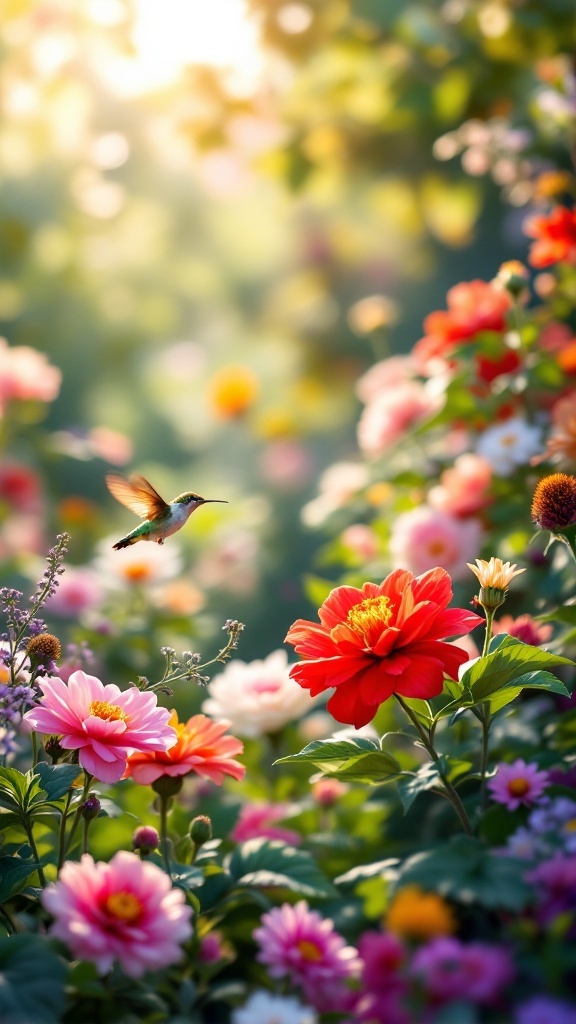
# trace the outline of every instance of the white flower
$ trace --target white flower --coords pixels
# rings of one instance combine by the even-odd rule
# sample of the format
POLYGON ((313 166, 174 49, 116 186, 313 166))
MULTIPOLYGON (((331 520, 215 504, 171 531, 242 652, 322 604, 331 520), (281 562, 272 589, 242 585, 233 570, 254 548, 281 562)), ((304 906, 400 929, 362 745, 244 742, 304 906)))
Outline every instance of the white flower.
POLYGON ((177 576, 182 568, 182 561, 177 544, 171 539, 168 545, 161 546, 151 542, 139 542, 117 551, 112 549, 113 543, 118 540, 118 535, 104 540, 99 545, 99 553, 94 563, 94 568, 103 586, 114 589, 122 589, 139 585, 148 586, 152 584, 163 583, 177 576))
POLYGON ((478 441, 476 449, 478 454, 484 457, 490 463, 495 474, 502 476, 509 476, 514 472, 517 466, 527 464, 532 456, 541 451, 542 447, 541 428, 531 425, 524 419, 520 417, 512 417, 485 430, 478 441))
POLYGON ((236 734, 249 737, 255 737, 278 731, 286 724, 300 718, 316 704, 315 700, 290 677, 287 653, 282 650, 277 650, 264 659, 247 663, 235 660, 228 664, 221 674, 211 681, 208 687, 209 698, 203 702, 202 712, 216 719, 225 718, 231 722, 232 731, 236 734))
POLYGON ((304 1006, 296 999, 292 997, 285 997, 273 995, 265 990, 261 990, 252 994, 244 1006, 233 1011, 232 1018, 232 1024, 317 1024, 317 1018, 313 1010, 304 1006))

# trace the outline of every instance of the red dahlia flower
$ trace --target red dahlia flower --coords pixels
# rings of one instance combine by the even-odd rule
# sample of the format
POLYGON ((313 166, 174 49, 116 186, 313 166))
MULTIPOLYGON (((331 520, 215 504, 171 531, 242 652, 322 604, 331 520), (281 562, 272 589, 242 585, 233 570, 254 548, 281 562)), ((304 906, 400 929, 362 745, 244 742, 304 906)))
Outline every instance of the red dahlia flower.
POLYGON ((465 651, 440 639, 469 632, 484 620, 466 609, 446 609, 452 595, 451 578, 443 568, 434 568, 417 577, 407 570, 396 569, 380 585, 365 583, 361 589, 350 586, 337 587, 330 594, 319 610, 320 625, 303 619, 295 621, 285 638, 305 660, 292 667, 290 675, 314 696, 331 687, 337 688, 326 706, 337 721, 361 727, 373 719, 380 705, 395 693, 408 698, 431 698, 441 692, 445 675, 455 680, 459 668, 469 657, 465 651))
POLYGON ((550 266, 562 261, 572 264, 576 264, 576 212, 565 207, 557 206, 549 216, 541 215, 530 218, 524 225, 525 234, 537 240, 531 246, 528 259, 532 266, 539 268, 550 266))

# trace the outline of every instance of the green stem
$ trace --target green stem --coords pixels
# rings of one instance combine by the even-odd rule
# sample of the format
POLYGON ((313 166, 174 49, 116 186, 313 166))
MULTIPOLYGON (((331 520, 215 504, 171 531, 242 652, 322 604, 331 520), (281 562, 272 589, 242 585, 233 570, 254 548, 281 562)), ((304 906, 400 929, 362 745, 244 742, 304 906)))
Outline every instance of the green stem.
POLYGON ((33 855, 37 865, 37 873, 42 887, 46 887, 46 879, 41 865, 37 847, 34 839, 32 826, 28 817, 24 815, 23 822, 24 826, 33 855))
POLYGON ((168 853, 168 829, 167 822, 169 803, 171 798, 162 794, 159 795, 160 803, 160 823, 161 851, 165 869, 170 879, 172 878, 168 853))
POLYGON ((481 657, 486 657, 489 652, 490 642, 492 638, 493 630, 493 622, 495 613, 495 609, 489 608, 491 609, 485 608, 486 620, 486 627, 483 648, 481 657))
POLYGON ((31 734, 32 746, 32 755, 33 759, 32 762, 34 768, 38 762, 38 741, 36 732, 33 731, 31 734))
POLYGON ((58 873, 63 863, 65 855, 66 827, 68 813, 72 797, 71 791, 69 791, 66 798, 66 803, 61 816, 59 832, 59 845, 58 868, 58 873))
MULTIPOLYGON (((491 721, 491 713, 489 701, 480 706, 480 719, 482 727, 482 738, 481 751, 480 774, 481 778, 480 785, 480 805, 483 812, 486 805, 486 776, 488 768, 489 752, 489 737, 491 721)), ((485 608, 486 620, 486 626, 485 635, 482 653, 482 658, 488 655, 493 632, 493 622, 496 609, 490 608, 485 608)))
POLYGON ((85 772, 86 780, 81 800, 74 817, 68 836, 63 838, 65 842, 61 843, 58 871, 62 866, 66 855, 71 846, 74 837, 82 816, 82 811, 83 805, 88 795, 93 780, 93 776, 85 772))
POLYGON ((429 754, 432 760, 436 763, 439 775, 449 800, 452 804, 466 834, 472 835, 472 828, 465 808, 456 790, 446 777, 440 767, 440 756, 434 747, 429 737, 419 721, 416 715, 402 697, 396 693, 394 695, 407 716, 415 727, 420 737, 422 744, 429 754))

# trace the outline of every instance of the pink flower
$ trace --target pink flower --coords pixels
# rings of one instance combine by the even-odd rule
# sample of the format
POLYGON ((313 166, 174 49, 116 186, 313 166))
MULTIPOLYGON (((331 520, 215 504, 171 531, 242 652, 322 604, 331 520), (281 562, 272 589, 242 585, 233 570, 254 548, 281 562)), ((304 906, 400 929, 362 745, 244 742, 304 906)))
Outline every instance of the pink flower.
POLYGON ((368 458, 375 459, 381 456, 412 427, 418 424, 439 409, 439 397, 429 393, 424 385, 416 380, 395 384, 394 388, 377 395, 365 408, 358 423, 358 442, 360 449, 368 458))
POLYGON ((435 1002, 446 1002, 463 999, 486 1004, 493 1003, 505 985, 509 984, 515 973, 508 949, 479 942, 466 945, 452 937, 439 937, 417 951, 412 961, 412 975, 420 978, 427 993, 435 1002))
POLYGON ((333 922, 310 910, 306 901, 300 901, 296 905, 284 904, 263 915, 260 927, 254 931, 254 937, 260 947, 257 959, 267 967, 272 978, 281 978, 287 976, 293 983, 301 986, 306 997, 317 1007, 329 1001, 329 995, 350 977, 358 973, 360 964, 356 949, 345 944, 345 940, 334 930, 333 922))
POLYGON ((359 378, 356 385, 356 393, 361 402, 367 405, 382 394, 392 392, 396 387, 414 379, 415 373, 410 356, 397 355, 378 362, 359 378))
POLYGON ((311 787, 310 794, 316 804, 323 808, 329 808, 335 805, 341 797, 349 791, 349 787, 335 778, 324 777, 319 779, 311 787))
POLYGON ((358 951, 363 963, 361 978, 363 988, 373 993, 384 993, 402 989, 404 984, 398 972, 404 961, 406 954, 404 946, 395 935, 374 931, 366 931, 361 936, 358 945, 358 951))
POLYGON ((34 400, 44 402, 51 402, 56 398, 60 390, 61 378, 61 371, 50 365, 45 355, 28 346, 9 347, 5 339, 0 338, 0 416, 3 411, 6 403, 12 400, 34 400))
POLYGON ((349 549, 351 553, 363 562, 369 561, 376 557, 380 547, 380 542, 376 531, 366 524, 360 523, 355 523, 347 527, 342 533, 340 539, 342 544, 349 549))
POLYGON ((393 524, 390 542, 390 550, 396 566, 406 568, 418 575, 440 565, 456 580, 467 577, 467 561, 473 560, 481 546, 482 530, 480 522, 473 518, 462 520, 443 512, 438 511, 427 505, 422 505, 400 515, 393 524))
POLYGON ((531 646, 538 646, 545 643, 552 637, 553 626, 536 622, 528 613, 515 618, 509 615, 505 615, 493 625, 493 634, 505 633, 531 646))
POLYGON ((179 889, 172 889, 168 877, 160 868, 126 851, 118 851, 108 863, 95 862, 90 855, 84 854, 79 863, 69 862, 64 864, 58 882, 47 887, 43 895, 44 907, 56 918, 50 934, 66 943, 75 958, 93 962, 100 974, 107 974, 116 960, 130 978, 140 977, 145 971, 163 968, 181 959, 182 955, 180 944, 192 936, 191 909, 186 905, 184 893, 179 889))
POLYGON ((495 775, 488 781, 488 787, 494 800, 504 805, 511 811, 516 810, 520 805, 531 806, 541 796, 549 782, 549 777, 547 771, 539 771, 537 765, 527 763, 522 759, 518 759, 511 764, 501 763, 498 767, 495 775))
POLYGON ((175 731, 169 726, 170 711, 157 706, 156 694, 142 692, 133 686, 123 692, 114 684, 105 685, 97 678, 79 670, 71 675, 67 684, 56 678, 40 680, 39 685, 43 693, 38 705, 24 715, 24 720, 42 733, 59 736, 63 749, 79 749, 79 764, 99 781, 114 783, 122 777, 130 754, 135 751, 167 750, 175 742, 175 731))
POLYGON ((302 841, 301 835, 294 830, 276 826, 274 822, 280 820, 286 816, 288 809, 287 805, 259 803, 260 804, 247 804, 242 807, 238 820, 231 834, 231 838, 236 842, 241 843, 253 838, 264 838, 281 840, 293 846, 299 845, 302 841))
POLYGON ((41 507, 41 482, 39 476, 26 465, 13 461, 3 460, 0 466, 0 501, 18 512, 38 512, 41 507))
POLYGON ((84 612, 94 610, 101 605, 103 598, 103 593, 98 576, 91 569, 83 567, 68 567, 64 575, 60 577, 59 586, 55 593, 47 603, 46 608, 50 615, 75 618, 84 612))
POLYGON ((492 478, 492 469, 488 460, 474 453, 466 453, 456 459, 452 468, 445 470, 440 477, 440 484, 430 489, 428 496, 428 503, 439 510, 455 516, 467 516, 478 512, 490 502, 489 490, 492 478))

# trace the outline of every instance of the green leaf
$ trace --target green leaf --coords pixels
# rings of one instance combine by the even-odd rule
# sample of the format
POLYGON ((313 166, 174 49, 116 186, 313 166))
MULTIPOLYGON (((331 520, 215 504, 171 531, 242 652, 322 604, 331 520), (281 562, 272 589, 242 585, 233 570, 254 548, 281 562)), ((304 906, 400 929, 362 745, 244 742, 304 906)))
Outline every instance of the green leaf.
POLYGON ((66 1002, 65 984, 67 975, 67 966, 64 960, 54 952, 46 939, 31 935, 17 935, 0 941, 0 972, 2 979, 0 990, 0 1019, 8 1024, 53 1024, 62 1017, 66 1002))
POLYGON ((24 806, 26 795, 29 787, 29 783, 26 776, 14 768, 0 767, 0 793, 4 794, 11 799, 11 803, 5 803, 6 807, 14 804, 21 808, 24 806))
POLYGON ((45 762, 40 762, 35 766, 34 773, 39 777, 41 787, 44 793, 43 802, 55 802, 70 791, 74 782, 82 772, 81 766, 65 764, 50 765, 45 762))
POLYGON ((398 885, 416 884, 428 891, 435 891, 444 896, 465 904, 477 903, 487 908, 518 911, 524 908, 532 897, 531 887, 522 879, 525 872, 525 862, 511 857, 505 857, 487 850, 477 839, 458 835, 450 843, 414 855, 405 862, 399 872, 398 885))
POLYGON ((382 750, 375 741, 362 737, 352 737, 344 739, 332 739, 314 741, 308 745, 299 753, 279 759, 276 763, 306 763, 314 766, 326 774, 335 775, 350 781, 356 781, 372 784, 380 784, 394 780, 401 772, 401 765, 392 755, 382 750))
POLYGON ((6 902, 13 896, 24 888, 28 879, 37 871, 37 863, 33 860, 25 860, 15 857, 0 857, 0 904, 6 902))
POLYGON ((379 861, 369 864, 356 866, 338 877, 334 880, 335 885, 345 888, 353 887, 359 883, 368 879, 381 877, 390 880, 395 880, 397 876, 397 868, 400 862, 397 858, 390 858, 379 861))
POLYGON ((470 690, 474 704, 479 704, 488 700, 492 695, 514 683, 516 692, 509 695, 499 706, 503 706, 515 697, 525 687, 541 688, 568 695, 566 688, 559 680, 546 670, 554 667, 575 664, 571 660, 553 654, 540 648, 525 644, 514 638, 505 636, 497 649, 485 657, 477 660, 464 672, 461 680, 462 684, 470 690), (539 682, 538 678, 540 672, 546 678, 539 682))
POLYGON ((527 688, 544 690, 548 692, 553 692, 565 696, 569 696, 569 692, 561 681, 555 676, 549 672, 537 671, 520 677, 494 693, 489 698, 489 702, 491 713, 495 712, 508 704, 518 696, 522 690, 527 688))
POLYGON ((306 851, 292 847, 282 841, 257 838, 249 840, 237 848, 230 858, 229 871, 237 886, 286 890, 309 898, 332 897, 336 895, 336 891, 331 883, 321 871, 312 856, 306 851))

